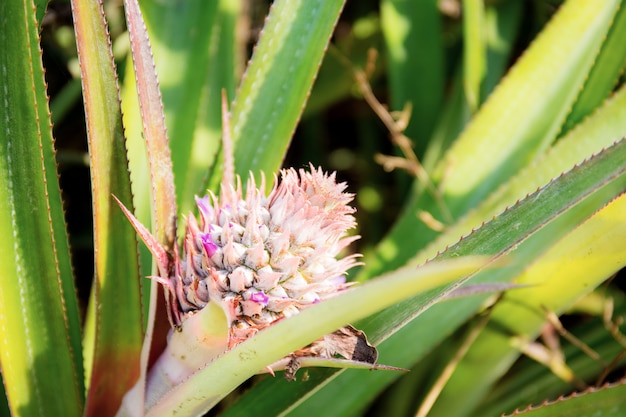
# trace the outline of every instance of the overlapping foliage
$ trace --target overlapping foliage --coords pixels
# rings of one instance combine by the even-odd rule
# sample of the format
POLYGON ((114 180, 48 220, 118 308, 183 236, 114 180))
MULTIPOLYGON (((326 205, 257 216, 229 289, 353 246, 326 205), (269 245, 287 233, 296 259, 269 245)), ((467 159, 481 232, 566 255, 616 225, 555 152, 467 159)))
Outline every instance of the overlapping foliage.
MULTIPOLYGON (((626 264, 626 197, 626 93, 622 76, 626 58, 626 8, 622 1, 569 0, 556 6, 548 2, 455 2, 383 0, 379 4, 338 0, 275 1, 244 70, 245 45, 235 28, 254 15, 253 2, 191 0, 183 3, 143 2, 125 1, 126 19, 116 3, 72 0, 73 36, 62 23, 64 2, 53 2, 45 20, 46 0, 0 2, 0 229, 4 237, 0 246, 0 359, 8 406, 0 412, 15 415, 115 415, 127 391, 125 414, 143 414, 142 378, 164 342, 168 325, 157 285, 141 279, 152 274, 150 253, 136 242, 130 225, 110 195, 118 197, 167 249, 173 246, 176 223, 181 230, 195 194, 217 189, 222 176, 220 91, 232 101, 231 117, 236 173, 271 176, 284 164, 319 163, 347 178, 357 195, 364 266, 353 279, 363 282, 355 290, 314 306, 263 331, 207 365, 146 410, 147 415, 200 415, 210 408, 222 415, 440 415, 462 416, 497 414, 606 382, 608 374, 623 376, 624 337, 619 328, 626 306, 622 292, 609 279, 626 264), (246 392, 235 389, 265 366, 350 321, 363 329, 380 353, 380 362, 412 370, 408 372, 313 368, 297 383, 270 376, 256 377, 246 392), (91 196, 60 192, 57 171, 69 189, 67 137, 72 118, 62 100, 81 101, 74 82, 56 95, 53 75, 56 67, 78 68, 87 130, 91 196), (72 269, 68 240, 73 243, 75 266, 81 246, 73 210, 79 199, 92 219, 93 283, 83 292, 81 268, 72 269), (62 65, 46 59, 49 88, 44 77, 42 50, 69 53, 62 65), (574 320, 563 330, 551 317, 574 312, 586 320, 574 320), (376 161, 398 173, 387 174, 376 161), (54 142, 51 118, 57 120, 54 142)), ((624 411, 622 382, 524 413, 531 415, 624 411)))

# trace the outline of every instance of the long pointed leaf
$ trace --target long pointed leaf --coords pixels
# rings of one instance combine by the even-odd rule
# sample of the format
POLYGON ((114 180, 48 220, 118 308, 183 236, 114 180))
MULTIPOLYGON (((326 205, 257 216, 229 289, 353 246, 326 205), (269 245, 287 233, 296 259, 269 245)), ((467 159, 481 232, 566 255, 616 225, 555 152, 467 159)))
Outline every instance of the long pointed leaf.
POLYGON ((32 1, 5 1, 0 4, 0 118, 0 231, 3 237, 0 247, 0 337, 2 345, 0 355, 3 377, 11 409, 17 415, 54 415, 79 416, 83 407, 83 375, 80 341, 80 325, 55 161, 49 111, 40 50, 35 5, 32 1))
MULTIPOLYGON (((569 393, 573 389, 572 384, 564 381, 552 373, 547 373, 545 364, 541 364, 529 358, 520 358, 515 367, 516 371, 516 379, 501 379, 478 409, 471 415, 477 417, 484 415, 495 415, 505 412, 510 412, 527 404, 538 404, 547 400, 557 398, 565 393, 569 393)), ((587 321, 571 326, 567 326, 567 330, 585 343, 603 359, 607 361, 617 359, 615 366, 623 366, 626 360, 620 357, 624 348, 607 330, 603 317, 597 317, 587 321)), ((599 374, 605 371, 604 365, 595 360, 577 346, 563 342, 561 347, 565 362, 577 378, 583 381, 597 380, 599 374)), ((600 301, 601 312, 609 299, 605 295, 613 299, 615 308, 613 312, 613 318, 623 317, 626 313, 626 306, 621 294, 612 291, 608 294, 601 290, 588 296, 588 300, 600 301)), ((574 312, 579 311, 575 309, 570 311, 574 312)))
POLYGON ((626 239, 626 195, 622 195, 578 228, 566 239, 558 244, 526 270, 516 282, 531 285, 509 294, 494 309, 491 315, 492 326, 485 328, 455 372, 432 410, 435 415, 452 415, 459 416, 470 415, 473 409, 490 390, 502 374, 520 354, 513 342, 513 338, 520 337, 530 341, 535 339, 545 322, 544 307, 559 315, 576 300, 589 292, 626 264, 626 253, 614 243, 626 239), (475 375, 477 369, 481 370, 481 381, 470 381, 467 375, 475 375), (459 392, 467 392, 466 398, 449 401, 459 392))
MULTIPOLYGON (((441 257, 446 258, 474 254, 505 254, 510 260, 505 267, 472 278, 472 283, 491 282, 508 282, 523 271, 525 266, 566 234, 575 225, 583 221, 625 188, 626 140, 621 142, 531 195, 443 253, 441 257)), ((423 299, 417 298, 401 302, 357 324, 368 334, 371 342, 378 345, 381 362, 403 367, 410 367, 479 308, 487 296, 474 296, 437 304, 422 313, 423 299), (412 348, 407 350, 407 340, 412 341, 412 348)), ((371 399, 398 376, 386 373, 368 374, 366 383, 364 377, 347 372, 318 372, 306 384, 277 387, 282 381, 267 380, 245 395, 236 407, 231 407, 226 415, 233 415, 246 409, 248 404, 255 404, 259 412, 273 414, 288 411, 290 415, 309 415, 315 410, 325 415, 354 415, 368 405, 364 398, 371 399), (272 401, 261 401, 255 396, 268 390, 274 391, 272 401)))
POLYGON ((136 86, 139 99, 145 143, 148 151, 148 162, 150 166, 150 175, 152 187, 153 232, 158 241, 169 249, 173 248, 176 232, 176 202, 172 164, 160 93, 149 41, 140 9, 136 0, 124 0, 125 7, 131 43, 136 86))
POLYGON ((558 400, 551 403, 538 406, 514 413, 515 416, 530 417, 550 417, 554 416, 569 417, 573 417, 620 416, 626 414, 626 402, 623 400, 626 395, 626 384, 622 382, 614 385, 597 389, 589 389, 587 392, 574 394, 567 398, 558 400))
POLYGON ((116 77, 101 2, 76 0, 72 2, 79 59, 81 68, 91 167, 94 223, 95 277, 88 317, 92 339, 86 343, 87 348, 94 349, 85 356, 93 357, 88 374, 90 378, 85 415, 109 416, 115 414, 126 391, 133 386, 139 375, 139 361, 142 339, 142 334, 137 244, 132 227, 112 199, 113 194, 128 204, 132 203, 116 77))
POLYGON ((389 69, 390 87, 393 110, 401 110, 409 101, 412 106, 411 118, 405 134, 412 139, 419 151, 430 137, 443 103, 444 83, 444 58, 443 37, 441 31, 442 24, 437 6, 437 2, 433 0, 414 2, 395 0, 386 0, 381 2, 381 24, 387 50, 387 58, 389 69))
POLYGON ((386 278, 371 282, 307 309, 297 315, 276 324, 238 345, 173 389, 147 413, 147 417, 176 412, 198 415, 202 414, 250 376, 292 352, 350 322, 363 317, 416 293, 440 286, 475 271, 486 263, 487 257, 458 259, 454 261, 427 265, 422 268, 391 274, 386 278), (281 341, 279 347, 274 343, 277 339, 281 341))
POLYGON ((215 160, 220 141, 221 129, 220 93, 224 88, 233 96, 235 84, 234 55, 236 50, 234 23, 239 6, 237 2, 192 0, 181 4, 147 1, 140 3, 151 39, 157 72, 159 77, 170 143, 178 201, 182 213, 188 212, 192 206, 194 194, 201 192, 202 183, 215 160))
POLYGON ((445 205, 454 218, 458 218, 476 205, 547 148, 555 138, 585 79, 605 38, 620 1, 615 0, 599 3, 588 0, 570 0, 563 5, 546 28, 517 62, 486 102, 438 166, 433 176, 441 189, 440 201, 427 192, 415 194, 404 214, 378 248, 376 256, 371 257, 363 273, 367 277, 401 265, 438 234, 415 216, 422 210, 441 220, 446 220, 439 206, 445 205), (413 245, 399 245, 410 240, 413 245))
POLYGON ((586 81, 578 99, 571 110, 563 129, 565 133, 587 116, 608 97, 613 90, 626 65, 626 43, 622 42, 626 34, 626 9, 623 2, 617 12, 595 64, 586 81))
POLYGON ((622 87, 618 92, 592 115, 566 136, 560 139, 555 146, 523 170, 503 187, 494 192, 473 210, 450 227, 413 258, 414 262, 421 262, 436 255, 441 249, 458 238, 471 232, 474 227, 485 219, 495 216, 507 207, 512 205, 523 196, 532 192, 589 155, 599 152, 604 148, 610 146, 622 137, 626 131, 626 88, 622 87))
MULTIPOLYGON (((124 0, 126 20, 130 37, 131 50, 143 132, 148 158, 152 203, 151 207, 152 231, 158 242, 168 251, 174 250, 176 242, 176 198, 171 157, 158 82, 147 32, 137 0, 124 0)), ((140 376, 136 385, 125 397, 125 404, 132 403, 133 412, 139 414, 143 408, 145 378, 151 354, 158 354, 163 347, 168 329, 164 324, 166 306, 163 297, 159 296, 163 291, 154 280, 150 285, 147 325, 140 361, 140 376)), ((169 276, 169 264, 167 270, 161 270, 157 273, 169 276)), ((137 152, 137 142, 131 142, 137 152)))
MULTIPOLYGON (((270 176, 279 170, 285 153, 303 109, 336 22, 346 0, 280 0, 274 2, 251 61, 248 66, 232 109, 231 125, 235 150, 236 172, 246 178, 249 172, 257 173, 261 171, 270 176)), ((214 169, 208 187, 216 189, 222 173, 214 169)))

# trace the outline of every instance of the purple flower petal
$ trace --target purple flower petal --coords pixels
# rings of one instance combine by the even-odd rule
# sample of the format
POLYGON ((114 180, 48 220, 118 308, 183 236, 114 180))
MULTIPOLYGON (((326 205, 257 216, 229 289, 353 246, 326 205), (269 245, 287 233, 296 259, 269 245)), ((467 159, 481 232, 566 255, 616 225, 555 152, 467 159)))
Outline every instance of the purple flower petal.
POLYGON ((250 297, 250 300, 258 303, 267 304, 269 300, 269 298, 265 293, 261 292, 255 292, 257 293, 252 293, 250 297))
POLYGON ((213 209, 211 205, 209 196, 205 195, 204 197, 195 197, 195 200, 201 214, 205 220, 206 221, 210 220, 211 214, 213 209))
POLYGON ((213 241, 210 234, 208 233, 201 233, 199 234, 201 241, 201 242, 208 257, 211 257, 216 252, 218 247, 217 246, 213 241))

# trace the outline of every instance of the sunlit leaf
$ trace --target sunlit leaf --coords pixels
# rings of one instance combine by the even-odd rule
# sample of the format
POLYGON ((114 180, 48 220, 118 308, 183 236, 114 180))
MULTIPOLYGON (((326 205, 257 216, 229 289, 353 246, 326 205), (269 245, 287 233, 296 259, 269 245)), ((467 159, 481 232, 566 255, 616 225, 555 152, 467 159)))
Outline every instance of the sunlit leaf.
POLYGON ((0 31, 0 103, 0 177, 0 231, 4 237, 0 246, 0 322, 2 346, 0 353, 4 383, 12 412, 21 415, 53 415, 77 416, 82 413, 84 400, 83 369, 80 342, 80 324, 57 174, 47 97, 39 44, 39 27, 35 15, 35 5, 31 2, 8 1, 0 3, 0 15, 3 22, 0 31), (5 23, 11 15, 11 24, 5 23))
POLYGON ((77 44, 81 68, 90 158, 94 220, 95 276, 90 303, 85 341, 88 391, 85 415, 107 416, 115 414, 126 391, 133 386, 139 375, 139 360, 143 334, 142 329, 137 246, 133 230, 113 199, 113 194, 130 205, 132 201, 115 71, 103 13, 100 2, 77 0, 72 2, 77 44))

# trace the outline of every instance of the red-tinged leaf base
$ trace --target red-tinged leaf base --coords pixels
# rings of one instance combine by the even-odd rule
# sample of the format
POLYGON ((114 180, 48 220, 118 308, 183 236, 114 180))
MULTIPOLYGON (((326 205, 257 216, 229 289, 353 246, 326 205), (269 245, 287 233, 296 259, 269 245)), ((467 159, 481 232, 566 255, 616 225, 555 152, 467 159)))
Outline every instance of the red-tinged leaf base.
POLYGON ((122 349, 118 346, 113 352, 100 354, 102 360, 97 362, 92 372, 91 385, 89 388, 86 405, 85 416, 114 416, 120 407, 123 396, 136 382, 139 376, 139 365, 134 359, 137 355, 122 349), (124 369, 125 372, 118 374, 111 373, 110 369, 124 369))

